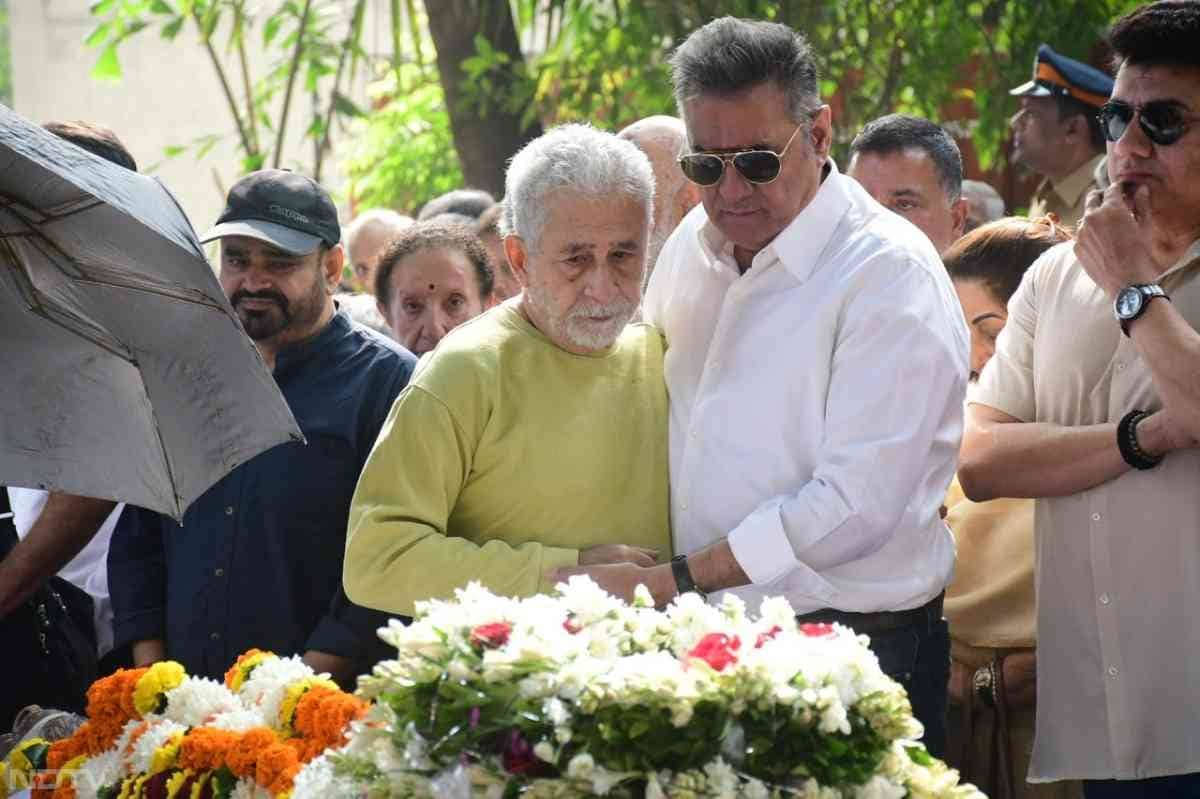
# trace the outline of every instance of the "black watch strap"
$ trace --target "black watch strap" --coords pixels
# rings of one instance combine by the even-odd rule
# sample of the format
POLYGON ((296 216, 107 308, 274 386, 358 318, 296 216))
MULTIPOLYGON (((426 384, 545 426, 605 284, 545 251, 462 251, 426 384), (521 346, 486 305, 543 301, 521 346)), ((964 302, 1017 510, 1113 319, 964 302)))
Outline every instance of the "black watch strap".
POLYGON ((705 593, 699 589, 694 580, 688 567, 686 555, 677 555, 671 559, 670 563, 672 571, 679 594, 693 592, 705 597, 705 593))
POLYGON ((1117 430, 1117 441, 1120 452, 1126 463, 1137 470, 1148 470, 1153 468, 1163 461, 1163 456, 1152 457, 1142 450, 1138 443, 1136 433, 1136 425, 1151 414, 1147 411, 1135 409, 1126 414, 1119 422, 1117 430))
POLYGON ((1140 291, 1143 297, 1142 302, 1136 314, 1129 318, 1119 318, 1120 328, 1127 338, 1130 334, 1130 327, 1132 323, 1143 316, 1153 300, 1160 298, 1170 301, 1170 296, 1166 294, 1158 284, 1139 284, 1129 287, 1140 291))

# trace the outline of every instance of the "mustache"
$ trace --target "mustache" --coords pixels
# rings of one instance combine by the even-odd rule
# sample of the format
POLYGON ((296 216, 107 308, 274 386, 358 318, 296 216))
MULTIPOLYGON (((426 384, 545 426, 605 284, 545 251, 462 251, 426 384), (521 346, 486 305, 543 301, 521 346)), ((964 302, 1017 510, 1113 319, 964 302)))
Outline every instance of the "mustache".
POLYGON ((286 313, 289 308, 287 298, 278 291, 267 290, 256 292, 250 292, 243 290, 238 290, 231 296, 231 305, 237 307, 243 300, 267 300, 276 303, 286 313))

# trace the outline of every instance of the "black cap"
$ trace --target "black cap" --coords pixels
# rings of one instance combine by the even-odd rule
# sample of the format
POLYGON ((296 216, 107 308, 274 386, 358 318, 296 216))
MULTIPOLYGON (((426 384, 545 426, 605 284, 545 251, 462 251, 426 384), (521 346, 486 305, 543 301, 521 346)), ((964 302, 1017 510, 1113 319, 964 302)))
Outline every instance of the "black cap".
POLYGON ((1068 96, 1098 108, 1106 103, 1113 89, 1114 81, 1109 75, 1091 66, 1059 54, 1047 45, 1042 43, 1037 51, 1031 80, 1011 90, 1010 94, 1018 96, 1068 96))
POLYGON ((253 172, 239 180, 230 190, 225 209, 214 226, 201 239, 202 243, 229 236, 243 236, 258 239, 293 255, 304 255, 315 251, 322 242, 333 248, 340 242, 341 234, 336 209, 327 191, 310 178, 285 170, 268 169, 253 172))

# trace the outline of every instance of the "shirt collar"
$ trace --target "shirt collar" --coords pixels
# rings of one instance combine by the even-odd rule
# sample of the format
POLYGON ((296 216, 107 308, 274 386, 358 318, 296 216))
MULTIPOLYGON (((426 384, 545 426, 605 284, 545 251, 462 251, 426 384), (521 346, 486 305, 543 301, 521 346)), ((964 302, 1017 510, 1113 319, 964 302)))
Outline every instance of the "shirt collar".
POLYGON ((305 340, 281 349, 276 355, 274 374, 278 382, 297 370, 316 356, 327 350, 351 331, 352 323, 345 310, 338 307, 330 321, 320 332, 305 340))
POLYGON ((1083 195, 1093 184, 1097 167, 1104 157, 1103 155, 1096 155, 1062 180, 1058 182, 1049 181, 1049 186, 1067 206, 1072 207, 1076 206, 1083 195))
POLYGON ((1180 259, 1170 268, 1160 276, 1159 281, 1165 280, 1168 277, 1177 273, 1194 267, 1200 265, 1200 240, 1197 240, 1191 245, 1180 259))
MULTIPOLYGON (((806 281, 817 265, 819 257, 852 201, 846 181, 851 180, 840 173, 833 159, 828 158, 824 178, 812 200, 800 212, 776 237, 753 258, 751 272, 762 271, 777 260, 801 282, 806 281)), ((710 268, 719 270, 727 266, 736 272, 736 263, 733 257, 733 244, 707 217, 699 232, 700 243, 710 268)))

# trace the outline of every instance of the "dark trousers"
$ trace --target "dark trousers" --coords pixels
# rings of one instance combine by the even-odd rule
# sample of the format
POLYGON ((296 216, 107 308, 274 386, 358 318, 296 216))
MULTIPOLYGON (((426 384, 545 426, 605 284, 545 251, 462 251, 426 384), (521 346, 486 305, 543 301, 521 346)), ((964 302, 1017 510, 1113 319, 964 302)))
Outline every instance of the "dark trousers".
POLYGON ((1084 780, 1083 787, 1085 799, 1194 799, 1200 796, 1200 773, 1192 773, 1140 780, 1084 780))
POLYGON ((939 618, 871 635, 871 648, 878 658, 883 671, 903 686, 907 692, 916 718, 925 728, 923 743, 933 757, 944 758, 946 745, 946 718, 950 661, 950 640, 946 620, 939 618))

